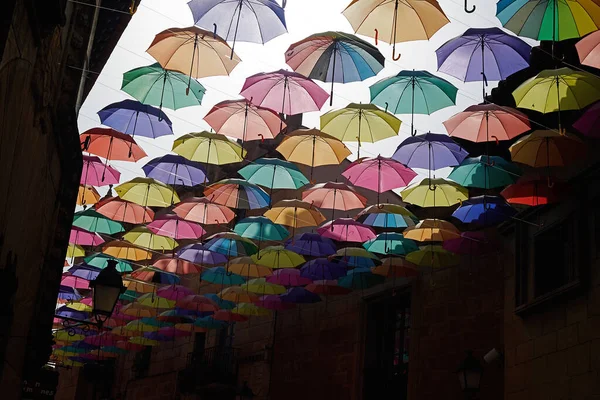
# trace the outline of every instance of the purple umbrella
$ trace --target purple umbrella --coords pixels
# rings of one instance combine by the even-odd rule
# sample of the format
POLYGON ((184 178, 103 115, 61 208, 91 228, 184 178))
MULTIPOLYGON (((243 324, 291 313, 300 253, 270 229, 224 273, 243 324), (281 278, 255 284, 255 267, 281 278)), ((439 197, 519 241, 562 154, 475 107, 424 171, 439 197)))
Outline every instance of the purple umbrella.
POLYGON ((334 280, 344 276, 347 274, 347 264, 329 260, 325 258, 317 258, 306 263, 300 268, 301 276, 313 280, 334 280))
POLYGON ((150 161, 145 165, 142 168, 147 177, 153 178, 161 182, 172 185, 181 185, 190 187, 208 182, 204 166, 200 163, 192 161, 178 155, 169 154, 156 158, 150 161))
POLYGON ((84 263, 80 263, 73 266, 67 270, 71 275, 79 277, 89 281, 96 279, 101 270, 102 269, 84 263))
POLYGON ((80 320, 85 320, 90 317, 88 312, 74 310, 66 306, 62 306, 55 311, 55 314, 58 316, 75 319, 80 320))
POLYGON ((202 265, 207 264, 211 265, 224 264, 227 262, 227 258, 225 255, 209 250, 199 243, 195 243, 183 247, 176 252, 176 255, 180 258, 189 261, 193 263, 202 265))
POLYGON ((173 135, 172 124, 166 114, 157 108, 130 99, 111 104, 102 109, 98 113, 102 124, 118 131, 132 136, 136 135, 151 138, 156 138, 162 136, 173 135))
POLYGON ((444 134, 428 133, 409 137, 400 144, 391 158, 400 162, 412 168, 418 168, 434 170, 451 166, 457 166, 468 156, 468 152, 457 143, 450 137, 444 134))
POLYGON ((587 109, 583 115, 573 124, 573 127, 583 134, 588 137, 595 138, 600 138, 600 102, 597 102, 587 109))
POLYGON ((320 302, 321 300, 320 296, 309 291, 301 287, 295 287, 287 290, 285 294, 280 295, 282 302, 287 303, 299 303, 297 304, 306 303, 313 303, 320 302))
POLYGON ((76 289, 68 286, 60 285, 60 287, 58 295, 58 299, 62 300, 71 301, 78 301, 82 299, 82 297, 76 289))
POLYGON ((480 231, 468 231, 462 233, 460 238, 452 239, 443 242, 443 248, 456 254, 487 254, 498 250, 494 243, 488 238, 484 232, 480 231))
POLYGON ((453 212, 452 216, 464 223, 477 225, 483 227, 499 224, 510 218, 516 214, 516 210, 501 197, 497 196, 482 195, 470 198, 462 202, 460 207, 453 212))
POLYGON ((507 34, 499 28, 471 28, 467 30, 460 36, 448 41, 436 50, 438 65, 438 71, 451 75, 465 82, 482 81, 484 98, 485 100, 485 88, 488 80, 493 81, 502 80, 514 73, 528 67, 531 48, 527 43, 517 37, 507 34))
POLYGON ((292 239, 286 240, 286 249, 302 255, 308 256, 321 257, 331 255, 337 251, 336 246, 332 240, 315 233, 302 233, 304 234, 297 235, 292 239))

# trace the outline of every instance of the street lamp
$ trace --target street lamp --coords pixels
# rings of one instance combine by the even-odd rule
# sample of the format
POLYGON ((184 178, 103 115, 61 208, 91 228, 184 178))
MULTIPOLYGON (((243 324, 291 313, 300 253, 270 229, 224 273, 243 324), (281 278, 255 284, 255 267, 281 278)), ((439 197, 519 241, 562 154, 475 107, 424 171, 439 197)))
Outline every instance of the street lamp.
POLYGON ((467 351, 467 356, 461 363, 457 371, 461 387, 464 393, 471 396, 480 390, 480 384, 483 368, 479 360, 473 356, 472 351, 467 351))
POLYGON ((97 323, 101 326, 105 321, 109 319, 112 314, 120 295, 125 291, 122 278, 116 269, 117 261, 111 259, 107 261, 107 265, 98 275, 94 280, 90 281, 89 286, 93 292, 93 308, 92 313, 97 323))

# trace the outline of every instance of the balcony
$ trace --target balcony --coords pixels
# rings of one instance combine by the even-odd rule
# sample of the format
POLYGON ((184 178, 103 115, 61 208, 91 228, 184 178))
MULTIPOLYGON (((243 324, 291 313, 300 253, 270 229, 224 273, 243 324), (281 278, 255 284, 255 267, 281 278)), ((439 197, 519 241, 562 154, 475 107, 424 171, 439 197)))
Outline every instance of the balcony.
POLYGON ((238 378, 238 357, 239 353, 238 349, 227 347, 212 347, 188 354, 186 368, 180 372, 179 384, 181 393, 195 393, 203 395, 203 398, 211 398, 213 394, 215 398, 224 399, 229 398, 229 394, 234 397, 238 378))

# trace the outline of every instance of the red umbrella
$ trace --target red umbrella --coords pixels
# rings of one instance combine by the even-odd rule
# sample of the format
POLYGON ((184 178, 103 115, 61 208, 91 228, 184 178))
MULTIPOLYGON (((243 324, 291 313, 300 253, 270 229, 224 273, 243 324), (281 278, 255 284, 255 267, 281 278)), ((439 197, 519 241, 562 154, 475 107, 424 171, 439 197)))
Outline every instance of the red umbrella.
POLYGON ((540 179, 528 177, 523 177, 514 184, 510 185, 504 189, 501 194, 509 204, 519 204, 531 206, 536 206, 555 203, 561 199, 561 195, 566 189, 564 185, 559 183, 553 183, 549 185, 547 179, 540 179))
POLYGON ((97 203, 95 206, 96 211, 101 214, 112 220, 136 224, 140 224, 152 221, 154 217, 154 213, 150 207, 146 207, 130 202, 123 200, 118 197, 109 197, 97 203))
POLYGON ((93 128, 88 130, 80 135, 82 148, 82 151, 97 155, 108 160, 118 160, 135 162, 147 156, 143 149, 137 145, 134 139, 130 136, 110 128, 93 128))
POLYGON ((376 237, 376 233, 371 227, 356 221, 352 218, 338 218, 338 219, 328 222, 316 230, 321 236, 344 242, 352 242, 363 243, 376 237))
POLYGON ((344 295, 350 293, 351 289, 339 286, 337 280, 318 280, 306 286, 306 290, 316 294, 323 295, 344 295))
POLYGON ((195 264, 185 260, 177 258, 170 258, 166 257, 158 260, 153 264, 154 268, 170 273, 180 275, 200 273, 202 271, 201 267, 200 267, 195 264))
POLYGON ((227 224, 235 218, 235 214, 231 209, 226 206, 214 203, 205 197, 200 198, 192 197, 184 200, 177 204, 173 209, 173 210, 179 217, 189 221, 205 224, 227 224))
POLYGON ((181 299, 176 302, 176 307, 184 309, 189 310, 200 312, 213 312, 218 310, 218 306, 211 300, 203 296, 199 295, 190 295, 181 299))
POLYGON ((367 200, 364 196, 358 194, 352 186, 336 182, 329 182, 317 184, 302 193, 302 200, 309 203, 312 203, 315 207, 346 211, 365 207, 367 200))

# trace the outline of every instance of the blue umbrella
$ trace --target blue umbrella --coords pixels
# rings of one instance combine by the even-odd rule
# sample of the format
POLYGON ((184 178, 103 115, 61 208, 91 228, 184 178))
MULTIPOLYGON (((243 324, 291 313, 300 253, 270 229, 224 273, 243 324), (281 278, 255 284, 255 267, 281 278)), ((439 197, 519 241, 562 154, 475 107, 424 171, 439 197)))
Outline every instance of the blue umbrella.
POLYGON ((483 195, 474 197, 462 202, 461 206, 453 212, 452 216, 464 223, 475 224, 481 226, 489 226, 498 224, 506 220, 516 214, 516 210, 509 205, 502 197, 483 195))
POLYGON ((309 291, 302 287, 294 287, 287 290, 285 294, 280 295, 282 302, 289 303, 293 303, 304 304, 320 302, 321 300, 320 296, 316 294, 309 291))
POLYGON ((94 266, 89 265, 85 263, 80 263, 74 265, 67 270, 71 275, 79 277, 90 281, 96 279, 96 278, 102 269, 94 266))
POLYGON ((300 268, 301 276, 313 280, 334 280, 346 275, 348 269, 348 265, 344 263, 335 261, 331 261, 326 258, 317 258, 306 263, 300 268))
POLYGON ((356 269, 349 271, 345 277, 338 279, 338 285, 345 288, 350 289, 365 289, 382 283, 385 281, 385 277, 381 275, 373 274, 370 268, 356 268, 356 269))
POLYGON ((216 284, 227 286, 238 285, 242 284, 246 281, 242 276, 228 272, 225 268, 221 267, 213 267, 202 273, 201 278, 204 281, 216 284))
POLYGON ((190 187, 202 184, 208 182, 204 166, 200 163, 192 161, 178 155, 167 154, 161 157, 156 158, 150 161, 145 165, 142 168, 147 177, 152 178, 164 183, 171 185, 181 185, 190 187))
POLYGON ((56 315, 69 318, 80 320, 85 320, 90 317, 90 313, 82 311, 78 311, 70 308, 66 306, 61 306, 63 307, 58 308, 55 312, 56 315))
POLYGON ((436 170, 447 167, 459 165, 468 155, 468 152, 446 134, 428 133, 409 137, 402 142, 397 148, 391 158, 402 163, 411 168, 419 168, 431 170, 436 170))
POLYGON ((199 318, 194 322, 194 326, 209 329, 219 329, 224 327, 227 326, 227 323, 223 321, 215 320, 213 317, 209 316, 207 317, 199 318))
POLYGON ((102 124, 123 133, 133 136, 137 135, 145 137, 154 138, 167 135, 173 135, 172 124, 166 114, 157 108, 147 105, 135 100, 127 100, 110 104, 98 112, 102 124))
POLYGON ((337 251, 335 243, 330 239, 315 233, 302 233, 304 234, 297 235, 292 239, 287 240, 285 246, 286 250, 289 250, 301 255, 317 257, 322 257, 332 255, 337 251))
POLYGON ((62 300, 71 301, 78 301, 82 299, 82 297, 76 289, 68 286, 60 285, 60 287, 58 295, 58 299, 62 300))

